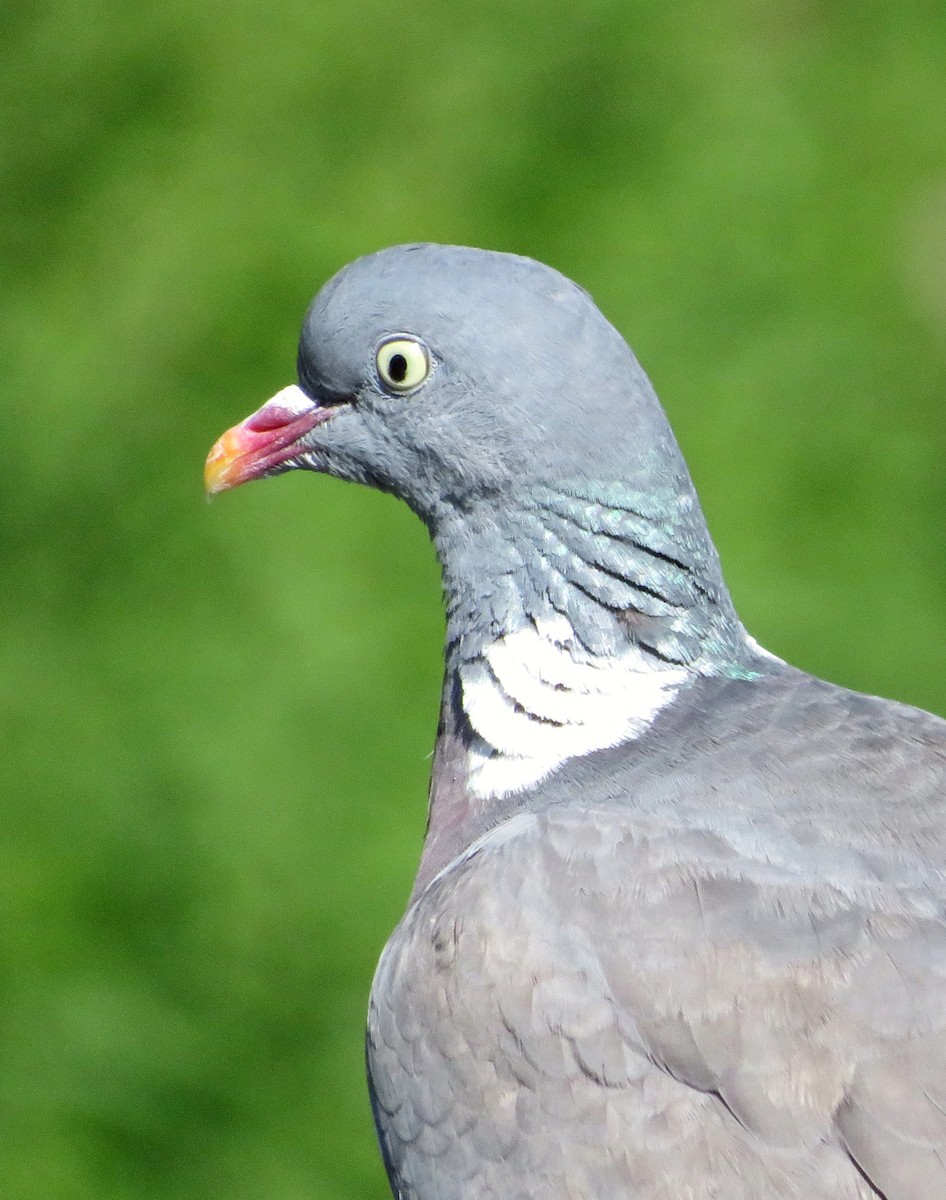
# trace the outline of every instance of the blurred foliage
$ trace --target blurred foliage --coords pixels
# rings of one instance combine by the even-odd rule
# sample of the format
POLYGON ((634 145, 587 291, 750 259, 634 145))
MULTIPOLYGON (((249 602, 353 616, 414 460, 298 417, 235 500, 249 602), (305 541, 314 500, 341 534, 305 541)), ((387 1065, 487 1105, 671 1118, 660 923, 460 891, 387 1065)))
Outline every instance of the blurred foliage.
POLYGON ((202 503, 201 460, 215 436, 292 378, 296 331, 311 292, 346 260, 387 243, 427 238, 511 249, 545 259, 580 280, 632 341, 662 394, 697 479, 739 609, 762 643, 803 666, 848 684, 946 711, 946 507, 942 482, 946 413, 946 8, 939 3, 820 0, 544 4, 284 0, 139 4, 8 4, 0 21, 0 248, 2 711, 0 865, 0 1197, 72 1200, 384 1197, 363 1080, 362 1026, 373 963, 404 902, 419 849, 439 685, 441 628, 437 569, 422 529, 390 499, 301 475, 202 503))

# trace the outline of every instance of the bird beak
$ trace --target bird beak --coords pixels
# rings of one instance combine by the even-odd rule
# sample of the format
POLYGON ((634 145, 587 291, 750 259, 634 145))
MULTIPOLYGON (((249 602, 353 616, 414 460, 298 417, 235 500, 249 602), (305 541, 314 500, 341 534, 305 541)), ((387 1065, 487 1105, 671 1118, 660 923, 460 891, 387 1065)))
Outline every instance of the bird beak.
POLYGON ((268 474, 301 452, 297 444, 299 439, 331 415, 334 410, 330 407, 319 406, 297 386, 292 385, 280 391, 255 413, 223 434, 212 448, 206 460, 204 476, 206 494, 210 496, 268 474))

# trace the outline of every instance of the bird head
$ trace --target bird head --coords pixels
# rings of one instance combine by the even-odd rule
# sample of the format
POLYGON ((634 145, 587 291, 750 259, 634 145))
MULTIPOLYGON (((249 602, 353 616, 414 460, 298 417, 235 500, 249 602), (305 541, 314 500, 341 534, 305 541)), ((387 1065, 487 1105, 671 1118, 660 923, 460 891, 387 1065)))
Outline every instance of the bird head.
POLYGON ((598 478, 639 484, 659 457, 662 493, 690 483, 651 387, 628 347, 582 289, 552 269, 520 256, 430 244, 395 247, 359 260, 339 272, 316 296, 305 317, 298 354, 298 380, 218 441, 207 463, 207 490, 213 494, 249 480, 300 468, 324 472, 397 494, 434 527, 449 510, 508 504, 511 497, 539 484, 555 485, 564 478, 598 478))
POLYGON ((320 290, 305 316, 298 354, 298 380, 218 440, 206 463, 207 490, 216 493, 253 479, 302 468, 373 486, 404 499, 431 530, 444 570, 449 612, 465 610, 459 626, 497 633, 551 611, 566 612, 586 643, 603 646, 628 636, 652 644, 659 654, 693 659, 711 626, 733 629, 735 620, 689 474, 654 391, 628 345, 581 288, 552 269, 522 256, 422 243, 383 250, 346 266, 320 290))

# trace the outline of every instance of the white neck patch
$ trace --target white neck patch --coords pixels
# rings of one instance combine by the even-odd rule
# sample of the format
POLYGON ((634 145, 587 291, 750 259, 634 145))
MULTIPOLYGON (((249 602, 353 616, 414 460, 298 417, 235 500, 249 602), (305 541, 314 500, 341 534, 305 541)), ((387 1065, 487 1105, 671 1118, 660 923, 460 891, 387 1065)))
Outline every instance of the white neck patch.
POLYGON ((468 752, 469 786, 476 796, 485 799, 516 793, 540 781, 567 760, 638 737, 691 674, 685 667, 666 665, 632 646, 612 657, 592 655, 580 644, 568 619, 556 614, 490 642, 479 657, 459 667, 463 709, 476 737, 468 752))

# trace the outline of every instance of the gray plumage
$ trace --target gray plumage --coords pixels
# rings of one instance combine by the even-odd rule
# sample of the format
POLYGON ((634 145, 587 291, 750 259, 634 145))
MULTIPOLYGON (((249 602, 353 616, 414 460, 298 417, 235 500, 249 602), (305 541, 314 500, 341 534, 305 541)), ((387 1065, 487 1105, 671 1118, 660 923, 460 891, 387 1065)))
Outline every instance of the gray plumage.
POLYGON ((946 1189, 946 723, 922 711, 844 690, 799 672, 757 648, 736 617, 686 468, 651 386, 630 351, 585 293, 551 269, 515 256, 427 245, 395 248, 351 264, 324 287, 307 314, 298 357, 303 433, 217 487, 301 466, 373 485, 402 497, 427 524, 442 564, 447 610, 446 671, 424 850, 409 909, 383 952, 372 991, 368 1030, 368 1074, 380 1142, 394 1193, 405 1200, 943 1200, 946 1189), (421 347, 430 372, 407 389, 385 380, 378 351, 394 336, 421 347))

